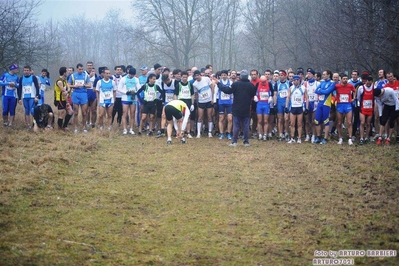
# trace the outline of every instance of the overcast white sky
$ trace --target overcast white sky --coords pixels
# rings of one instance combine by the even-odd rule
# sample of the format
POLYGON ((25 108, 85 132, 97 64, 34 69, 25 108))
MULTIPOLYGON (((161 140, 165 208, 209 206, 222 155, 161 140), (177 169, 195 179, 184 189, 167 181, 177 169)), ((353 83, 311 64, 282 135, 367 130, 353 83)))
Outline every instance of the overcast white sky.
POLYGON ((122 10, 121 14, 122 18, 129 19, 133 16, 133 12, 131 8, 131 4, 132 0, 109 0, 107 1, 101 0, 44 0, 44 3, 39 7, 37 11, 40 12, 40 22, 44 22, 51 18, 55 21, 58 21, 73 15, 80 14, 85 14, 86 18, 91 19, 102 19, 109 9, 114 8, 118 8, 122 10))

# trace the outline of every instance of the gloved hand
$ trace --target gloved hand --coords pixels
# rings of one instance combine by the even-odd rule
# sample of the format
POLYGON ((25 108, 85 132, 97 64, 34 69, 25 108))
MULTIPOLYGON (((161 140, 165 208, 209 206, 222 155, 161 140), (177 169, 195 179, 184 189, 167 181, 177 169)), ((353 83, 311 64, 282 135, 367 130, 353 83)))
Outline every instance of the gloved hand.
POLYGON ((304 115, 307 115, 309 113, 308 109, 305 109, 304 113, 303 111, 304 115))
POLYGON ((190 107, 190 111, 193 112, 194 110, 194 105, 191 105, 190 107))
POLYGON ((284 111, 287 115, 289 112, 289 108, 287 107, 286 108, 285 106, 284 111))
POLYGON ((273 98, 270 96, 268 100, 268 103, 271 104, 273 103, 273 98))
POLYGON ((254 96, 254 102, 258 102, 259 100, 257 96, 254 96))

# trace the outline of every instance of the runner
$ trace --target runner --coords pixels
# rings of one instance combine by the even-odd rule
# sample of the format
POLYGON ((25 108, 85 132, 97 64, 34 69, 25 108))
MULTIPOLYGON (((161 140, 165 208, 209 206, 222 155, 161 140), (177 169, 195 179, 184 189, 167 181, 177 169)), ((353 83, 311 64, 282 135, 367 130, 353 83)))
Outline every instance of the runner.
POLYGON ((289 115, 284 113, 284 107, 285 109, 289 88, 290 88, 289 83, 287 80, 287 74, 285 70, 281 70, 280 73, 280 82, 277 86, 276 95, 277 93, 276 102, 277 110, 278 130, 279 136, 277 140, 280 142, 282 139, 287 138, 288 140, 288 133, 289 115))
POLYGON ((304 86, 307 92, 308 98, 305 100, 309 103, 308 106, 308 114, 304 116, 308 118, 305 119, 305 125, 306 135, 305 142, 309 141, 310 140, 312 144, 315 140, 316 132, 314 120, 315 112, 317 105, 315 90, 320 84, 319 82, 315 80, 315 72, 312 68, 308 68, 310 69, 307 69, 307 81, 304 82, 304 86), (312 137, 310 139, 310 135, 311 133, 312 137))
POLYGON ((273 97, 274 95, 271 82, 267 81, 266 76, 261 76, 259 81, 255 86, 257 89, 256 94, 253 101, 257 103, 257 107, 256 111, 258 124, 257 125, 258 135, 258 139, 261 140, 263 139, 264 141, 268 140, 269 118, 271 107, 269 106, 273 104, 273 97))
POLYGON ((33 130, 36 134, 40 129, 52 130, 54 125, 54 114, 52 108, 47 104, 41 104, 43 105, 38 105, 33 108, 33 130))
POLYGON ((204 111, 208 112, 207 113, 208 121, 208 137, 210 138, 214 137, 212 135, 213 124, 211 119, 212 115, 214 99, 213 101, 214 89, 213 84, 209 78, 204 76, 204 77, 201 76, 201 72, 197 69, 194 73, 194 78, 195 80, 193 84, 194 90, 198 97, 198 111, 197 134, 197 138, 200 138, 201 136, 202 123, 204 118, 204 111))
POLYGON ((194 97, 194 89, 192 85, 188 80, 189 76, 188 72, 183 71, 181 75, 181 81, 175 84, 174 98, 175 100, 177 99, 181 100, 186 103, 187 106, 190 106, 190 119, 187 123, 187 127, 186 128, 189 132, 187 136, 188 138, 192 138, 194 133, 192 129, 193 126, 195 122, 196 115, 196 111, 194 97))
POLYGON ((371 123, 373 115, 374 105, 374 89, 373 80, 372 76, 369 76, 365 84, 360 86, 357 91, 357 96, 358 104, 357 104, 360 108, 360 137, 359 144, 362 145, 368 142, 367 136, 369 136, 371 127, 371 123), (366 138, 364 138, 364 129, 366 125, 366 138))
POLYGON ((113 107, 116 95, 116 82, 110 79, 111 73, 107 67, 104 71, 104 75, 102 79, 97 82, 96 87, 96 92, 97 94, 96 99, 98 99, 99 113, 99 118, 100 130, 103 130, 104 126, 104 120, 105 114, 107 117, 107 122, 108 130, 111 130, 112 120, 112 115, 113 107))
POLYGON ((72 118, 73 112, 71 105, 67 101, 67 97, 70 90, 66 80, 67 71, 66 67, 61 67, 59 70, 60 77, 56 81, 54 87, 54 104, 58 110, 58 121, 57 119, 58 128, 65 131, 69 131, 68 126, 70 119, 72 118))
POLYGON ((331 101, 332 93, 335 88, 335 83, 331 81, 332 72, 329 70, 324 70, 322 76, 323 80, 314 93, 318 94, 318 102, 316 111, 315 116, 315 120, 316 132, 317 136, 314 143, 326 144, 329 132, 329 120, 331 105, 331 101), (321 137, 321 125, 323 122, 325 126, 324 131, 324 138, 321 137))
POLYGON ((51 88, 51 84, 50 75, 47 69, 42 69, 41 74, 41 76, 39 76, 40 88, 40 96, 41 96, 39 101, 38 104, 39 105, 43 104, 45 102, 44 97, 45 99, 45 94, 46 86, 50 86, 51 88))
POLYGON ((337 101, 336 109, 337 125, 336 125, 338 133, 338 138, 339 140, 337 144, 342 145, 343 141, 342 134, 342 129, 343 117, 345 117, 347 124, 349 138, 348 141, 348 145, 353 145, 352 136, 353 132, 352 131, 352 95, 356 92, 356 88, 352 84, 348 82, 348 77, 345 73, 341 77, 341 81, 339 84, 335 84, 336 92, 336 103, 337 101))
POLYGON ((17 92, 18 94, 18 103, 23 105, 25 109, 25 120, 27 129, 31 129, 32 122, 31 118, 34 113, 34 107, 38 102, 40 98, 40 89, 38 80, 36 76, 31 74, 31 66, 25 65, 23 70, 24 74, 19 80, 19 84, 17 92))
POLYGON ((307 115, 308 111, 308 102, 306 102, 305 112, 303 109, 304 103, 304 99, 308 99, 307 91, 304 86, 301 85, 301 77, 298 75, 293 75, 293 86, 291 86, 288 92, 288 95, 286 99, 285 112, 286 114, 290 113, 291 133, 291 139, 287 142, 290 144, 295 142, 295 126, 297 126, 297 130, 298 134, 297 139, 297 143, 301 144, 303 114, 307 115))
POLYGON ((17 64, 12 64, 9 68, 9 72, 3 74, 0 80, 0 86, 2 86, 2 104, 3 126, 12 126, 14 120, 17 101, 17 87, 19 87, 19 79, 17 75, 19 68, 17 64))
POLYGON ((177 138, 180 138, 182 143, 186 143, 183 133, 185 131, 190 115, 190 111, 186 103, 181 100, 172 100, 164 106, 163 112, 166 118, 168 126, 167 127, 167 143, 169 146, 172 142, 172 134, 173 120, 175 120, 177 124, 176 130, 177 134, 177 138))
POLYGON ((137 91, 141 88, 139 78, 135 77, 136 69, 132 67, 129 70, 128 74, 122 78, 121 78, 117 87, 117 91, 121 96, 121 101, 123 108, 122 122, 123 130, 122 134, 125 135, 128 133, 127 128, 127 120, 129 117, 129 134, 136 135, 133 129, 135 120, 136 107, 137 103, 136 96, 137 91))
POLYGON ((374 89, 374 94, 376 102, 378 106, 381 127, 380 128, 379 137, 377 141, 377 145, 382 145, 382 138, 385 126, 389 120, 389 132, 386 139, 385 144, 390 145, 390 137, 394 130, 395 121, 399 114, 399 100, 397 96, 395 91, 391 88, 386 87, 382 89, 374 89))
POLYGON ((231 132, 232 134, 232 106, 233 98, 231 94, 227 94, 222 91, 219 87, 231 87, 232 82, 228 78, 227 74, 227 70, 222 70, 220 73, 221 77, 215 89, 215 93, 217 96, 218 107, 219 117, 219 127, 220 135, 219 139, 223 139, 227 138, 228 140, 232 140, 231 132), (226 120, 227 122, 227 130, 225 133, 225 128, 226 120))
POLYGON ((86 124, 87 118, 86 120, 88 104, 87 88, 91 87, 91 83, 88 75, 83 70, 83 65, 79 63, 76 68, 77 72, 74 73, 69 77, 68 82, 69 86, 73 89, 72 96, 72 100, 74 113, 74 117, 73 121, 75 129, 74 133, 79 133, 78 126, 78 120, 79 110, 81 108, 83 133, 87 133, 86 124))
POLYGON ((142 135, 143 126, 145 125, 147 118, 147 114, 149 114, 149 123, 150 129, 147 135, 152 136, 154 131, 152 131, 154 124, 154 119, 157 106, 155 101, 157 94, 162 95, 162 91, 159 86, 155 84, 156 82, 156 74, 151 73, 148 77, 148 82, 139 89, 136 93, 137 97, 143 102, 143 109, 141 119, 141 123, 140 123, 138 135, 142 135), (143 96, 140 95, 141 92, 145 92, 143 96))

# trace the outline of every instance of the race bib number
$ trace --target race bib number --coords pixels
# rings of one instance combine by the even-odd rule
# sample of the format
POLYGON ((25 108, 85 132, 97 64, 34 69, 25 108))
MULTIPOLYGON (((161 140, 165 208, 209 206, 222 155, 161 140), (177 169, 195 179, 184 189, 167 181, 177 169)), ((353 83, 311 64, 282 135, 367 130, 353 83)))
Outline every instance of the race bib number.
POLYGON ((153 91, 149 91, 147 94, 147 101, 154 101, 155 99, 155 92, 153 91))
POLYGON ((80 86, 78 87, 83 87, 84 85, 84 80, 75 80, 75 85, 80 86))
POLYGON ((373 101, 371 100, 364 100, 363 103, 363 108, 366 109, 372 109, 373 107, 373 101))
POLYGON ((279 96, 280 94, 280 98, 286 98, 288 94, 287 91, 288 90, 282 90, 284 91, 280 91, 279 96))
POLYGON ((166 96, 165 99, 166 97, 165 101, 168 102, 172 101, 173 99, 173 93, 169 93, 164 96, 166 96))
POLYGON ((110 99, 112 95, 110 91, 105 91, 104 94, 104 98, 106 99, 110 99))
POLYGON ((190 92, 190 90, 188 89, 182 89, 181 93, 182 97, 182 98, 187 99, 191 97, 190 92))
POLYGON ((349 101, 349 95, 347 94, 340 94, 340 102, 343 103, 348 103, 349 101))
POLYGON ((319 95, 319 101, 324 101, 325 97, 325 95, 319 95))
POLYGON ((207 92, 201 92, 200 95, 200 99, 204 100, 208 98, 209 97, 209 93, 207 92))
POLYGON ((221 100, 230 100, 230 95, 228 94, 223 93, 225 92, 221 92, 221 100))
POLYGON ((260 92, 260 100, 265 101, 266 99, 267 101, 269 97, 269 93, 267 92, 260 92))
POLYGON ((309 101, 313 102, 314 100, 315 102, 315 94, 309 94, 308 97, 309 97, 309 101))
POLYGON ((296 105, 301 105, 302 103, 302 97, 296 96, 295 96, 293 100, 293 104, 296 105))
POLYGON ((32 87, 30 86, 23 86, 23 93, 26 94, 31 94, 31 91, 32 87))

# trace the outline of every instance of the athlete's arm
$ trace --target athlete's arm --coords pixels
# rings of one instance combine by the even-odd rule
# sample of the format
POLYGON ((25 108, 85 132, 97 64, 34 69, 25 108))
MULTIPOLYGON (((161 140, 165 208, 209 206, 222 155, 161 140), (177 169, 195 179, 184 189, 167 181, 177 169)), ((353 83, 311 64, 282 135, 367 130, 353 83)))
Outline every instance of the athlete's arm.
POLYGON ((19 100, 20 102, 22 95, 22 77, 20 77, 19 82, 17 89, 18 102, 19 100))
POLYGON ((35 88, 36 96, 36 98, 39 98, 40 96, 40 87, 39 82, 36 76, 34 76, 32 77, 35 88))

